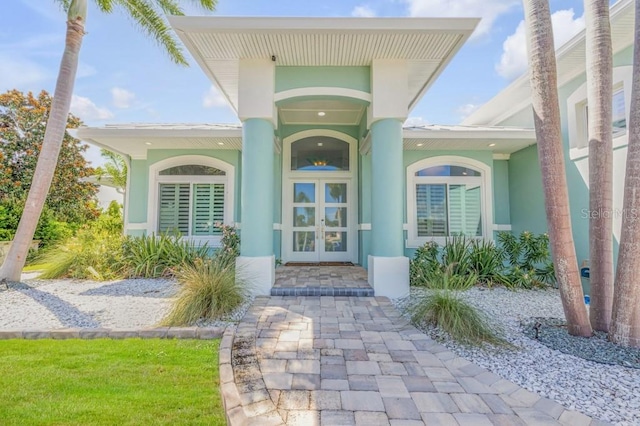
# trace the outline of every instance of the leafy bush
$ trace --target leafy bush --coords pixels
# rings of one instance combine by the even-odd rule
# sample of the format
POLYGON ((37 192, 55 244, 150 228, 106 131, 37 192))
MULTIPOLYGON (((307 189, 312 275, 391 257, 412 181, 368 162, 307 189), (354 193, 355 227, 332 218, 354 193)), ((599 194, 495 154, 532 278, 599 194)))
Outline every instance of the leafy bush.
POLYGON ((124 261, 127 266, 127 275, 134 277, 154 278, 174 275, 177 268, 183 265, 193 265, 197 259, 207 258, 209 249, 207 245, 198 245, 192 241, 184 240, 178 235, 171 235, 165 234, 126 238, 124 245, 124 261))
POLYGON ((548 234, 543 234, 535 235, 525 230, 518 237, 508 232, 502 232, 498 233, 498 240, 505 253, 509 266, 509 270, 507 273, 508 280, 512 282, 513 286, 526 288, 541 287, 554 284, 556 280, 553 263, 550 255, 548 234))
POLYGON ((433 242, 427 242, 416 250, 414 257, 410 263, 410 284, 416 286, 427 286, 427 279, 432 272, 437 269, 441 269, 441 265, 438 258, 439 252, 439 247, 437 243, 433 242))
POLYGON ((45 266, 40 278, 49 279, 65 277, 100 280, 110 280, 119 278, 123 275, 124 267, 124 259, 123 244, 125 239, 122 234, 122 218, 120 206, 116 203, 112 203, 108 209, 96 220, 80 228, 74 236, 67 235, 63 241, 44 250, 42 254, 36 255, 33 262, 45 266))
POLYGON ((235 266, 218 257, 211 259, 198 259, 191 264, 186 265, 178 270, 176 275, 181 285, 177 300, 167 317, 163 320, 163 324, 168 326, 191 325, 200 319, 215 319, 236 309, 249 295, 248 287, 241 281, 236 280, 235 266))
POLYGON ((478 277, 475 273, 461 274, 455 273, 454 270, 455 265, 451 265, 446 268, 439 268, 428 271, 425 280, 425 287, 432 289, 449 290, 464 291, 469 289, 475 285, 478 281, 478 277))
POLYGON ((120 234, 85 226, 79 230, 75 237, 70 238, 46 251, 43 255, 39 256, 37 262, 46 266, 40 278, 49 279, 67 277, 83 279, 106 280, 116 279, 122 277, 123 257, 123 245, 124 237, 120 234))
POLYGON ((463 275, 468 274, 471 270, 469 243, 469 241, 463 234, 458 236, 455 236, 449 239, 443 247, 442 259, 442 263, 445 268, 451 267, 454 274, 459 274, 463 275))
POLYGON ((240 238, 235 227, 227 225, 221 223, 217 223, 216 226, 222 230, 221 247, 216 252, 216 257, 219 258, 221 262, 234 266, 236 258, 240 255, 240 238))
POLYGON ((508 284, 504 273, 504 252, 491 241, 481 240, 471 240, 469 243, 469 267, 477 276, 480 283, 490 286, 494 284, 508 284))

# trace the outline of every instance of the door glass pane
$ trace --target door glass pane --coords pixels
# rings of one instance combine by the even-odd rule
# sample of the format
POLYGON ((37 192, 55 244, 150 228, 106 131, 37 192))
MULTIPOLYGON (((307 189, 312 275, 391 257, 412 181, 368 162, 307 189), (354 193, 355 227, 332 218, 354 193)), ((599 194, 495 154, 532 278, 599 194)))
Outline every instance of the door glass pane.
POLYGON ((293 231, 293 252, 311 252, 315 251, 315 232, 309 232, 293 231))
POLYGON ((294 226, 297 227, 315 226, 315 208, 311 207, 294 207, 294 226))
POLYGON ((347 227, 347 208, 345 207, 335 208, 337 207, 329 207, 325 209, 325 227, 347 227))
POLYGON ((447 211, 447 201, 446 184, 416 184, 417 231, 419 237, 440 236, 448 236, 447 211))
POLYGON ((347 203, 347 187, 346 183, 325 183, 325 202, 330 203, 347 203))
POLYGON ((347 252, 347 232, 325 232, 325 252, 347 252))
POLYGON ((299 203, 311 203, 315 202, 315 183, 294 183, 294 202, 299 203))
POLYGON ((468 236, 482 236, 481 215, 481 196, 480 185, 466 184, 459 184, 455 185, 451 184, 448 189, 449 207, 449 231, 450 235, 456 235, 460 234, 468 236))

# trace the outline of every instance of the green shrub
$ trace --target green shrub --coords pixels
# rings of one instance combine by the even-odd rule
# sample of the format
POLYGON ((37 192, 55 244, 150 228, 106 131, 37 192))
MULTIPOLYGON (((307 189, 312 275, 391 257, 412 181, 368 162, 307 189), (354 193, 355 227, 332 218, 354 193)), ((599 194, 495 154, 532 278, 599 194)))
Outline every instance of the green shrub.
POLYGON ((446 268, 439 268, 430 270, 425 277, 425 287, 432 289, 466 291, 478 283, 478 277, 475 273, 461 274, 453 273, 455 265, 451 265, 446 268))
POLYGON ((471 263, 469 245, 469 241, 464 235, 458 235, 449 239, 443 247, 442 258, 442 263, 445 268, 452 267, 452 273, 461 275, 468 274, 471 270, 471 263))
POLYGON ((414 286, 427 286, 427 277, 436 269, 441 269, 441 265, 438 258, 439 250, 438 244, 434 242, 428 242, 416 249, 414 257, 410 262, 410 284, 414 286))
POLYGON ((514 287, 531 288, 554 284, 556 280, 553 263, 550 255, 548 234, 543 234, 535 235, 530 232, 526 231, 516 236, 509 232, 498 232, 498 241, 505 253, 509 269, 505 275, 514 287))
POLYGON ((504 275, 504 252, 491 241, 474 239, 469 242, 469 267, 477 276, 480 283, 490 286, 494 284, 505 284, 506 279, 504 275))
POLYGON ((134 277, 154 278, 174 275, 177 268, 183 265, 193 265, 197 259, 207 258, 209 249, 207 245, 198 245, 194 242, 182 239, 179 235, 165 234, 126 238, 124 245, 124 261, 128 268, 127 275, 134 277))
POLYGON ((121 278, 123 274, 123 247, 124 237, 118 233, 113 233, 85 226, 79 230, 75 237, 69 238, 63 242, 45 251, 43 255, 39 256, 37 262, 46 265, 40 278, 49 279, 67 277, 82 279, 109 280, 121 278))
POLYGON ((480 345, 487 343, 495 345, 509 345, 500 335, 500 331, 492 326, 485 315, 467 302, 460 298, 459 292, 450 290, 435 290, 415 300, 409 310, 413 323, 418 325, 426 323, 437 327, 449 334, 455 340, 463 344, 480 345))
POLYGON ((216 257, 222 262, 229 265, 235 266, 236 259, 240 254, 240 238, 235 227, 227 225, 221 223, 217 223, 216 226, 221 229, 222 233, 221 243, 221 247, 215 251, 216 257))
POLYGON ((167 317, 163 320, 163 324, 168 326, 191 325, 200 319, 216 319, 231 312, 244 302, 249 294, 247 286, 241 280, 236 280, 235 267, 218 258, 212 259, 197 259, 194 263, 185 265, 177 271, 177 277, 181 285, 176 302, 167 317))

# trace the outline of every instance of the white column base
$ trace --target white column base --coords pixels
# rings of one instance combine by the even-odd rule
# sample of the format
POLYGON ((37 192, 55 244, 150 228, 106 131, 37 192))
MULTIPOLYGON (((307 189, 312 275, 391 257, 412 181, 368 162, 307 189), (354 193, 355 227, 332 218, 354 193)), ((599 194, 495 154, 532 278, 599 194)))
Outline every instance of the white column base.
POLYGON ((404 297, 409 295, 409 258, 405 257, 383 257, 368 255, 368 282, 374 290, 375 296, 384 296, 393 299, 404 297))
POLYGON ((236 279, 245 281, 249 287, 252 294, 257 296, 262 295, 269 295, 275 281, 275 255, 260 257, 249 257, 241 256, 236 259, 236 279))

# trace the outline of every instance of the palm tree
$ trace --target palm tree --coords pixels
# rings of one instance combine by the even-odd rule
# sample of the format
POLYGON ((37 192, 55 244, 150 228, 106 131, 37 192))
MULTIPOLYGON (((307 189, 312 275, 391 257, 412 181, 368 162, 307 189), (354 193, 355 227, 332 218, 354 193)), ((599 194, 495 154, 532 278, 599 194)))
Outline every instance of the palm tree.
MULTIPOLYGON (((67 20, 66 43, 60 67, 52 105, 40 153, 25 206, 14 240, 0 271, 0 280, 18 281, 48 192, 51 184, 66 126, 78 63, 78 59, 83 37, 87 13, 87 0, 56 0, 67 12, 67 20)), ((101 12, 110 13, 119 8, 124 10, 140 27, 144 31, 158 42, 164 48, 175 63, 182 65, 188 65, 178 42, 162 15, 183 15, 179 0, 93 0, 101 12)), ((214 10, 215 0, 191 0, 206 10, 214 10)))
POLYGON ((588 118, 589 148, 589 208, 594 214, 589 215, 590 279, 591 288, 590 319, 592 327, 596 330, 605 332, 609 330, 613 300, 613 249, 612 224, 613 188, 612 184, 613 170, 612 125, 612 51, 611 30, 609 18, 609 0, 585 0, 587 73, 589 120, 588 118))
POLYGON ((609 337, 611 341, 625 346, 640 347, 640 309, 638 305, 640 301, 640 215, 640 139, 640 0, 636 0, 635 35, 629 134, 625 180, 623 208, 623 216, 614 290, 613 311, 609 337))
POLYGON ((557 88, 557 72, 550 12, 548 0, 523 0, 528 37, 528 48, 531 91, 539 159, 543 182, 546 215, 552 252, 556 274, 569 333, 573 335, 588 337, 592 332, 583 298, 583 293, 579 276, 578 266, 572 234, 560 125, 560 118, 557 88))

